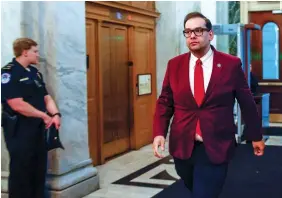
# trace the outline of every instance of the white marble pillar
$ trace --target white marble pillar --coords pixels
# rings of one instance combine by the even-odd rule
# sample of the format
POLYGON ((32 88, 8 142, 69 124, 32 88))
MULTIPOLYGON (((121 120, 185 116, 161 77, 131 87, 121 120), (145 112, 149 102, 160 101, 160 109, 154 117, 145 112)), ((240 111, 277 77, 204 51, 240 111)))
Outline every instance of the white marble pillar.
POLYGON ((166 67, 168 60, 172 58, 178 54, 178 46, 179 40, 177 36, 176 27, 176 17, 175 12, 176 6, 175 2, 171 1, 156 1, 156 7, 157 11, 161 13, 160 17, 157 19, 156 32, 156 59, 157 69, 156 67, 157 73, 157 91, 159 96, 160 92, 165 72, 166 72, 166 67))
MULTIPOLYGON (((21 36, 20 21, 21 23, 21 4, 23 4, 19 1, 9 2, 11 1, 1 1, 1 67, 5 66, 7 63, 11 61, 14 55, 13 54, 13 49, 12 45, 14 40, 21 36)), ((1 191, 3 192, 7 192, 7 179, 9 172, 9 156, 4 139, 3 133, 1 129, 1 181, 2 179, 1 187, 1 191)))
POLYGON ((21 2, 19 1, 11 1, 13 2, 7 1, 1 1, 1 66, 3 66, 13 58, 13 51, 12 44, 15 39, 21 36, 20 21, 21 23, 21 2))
POLYGON ((22 22, 21 27, 23 32, 23 36, 30 37, 38 42, 40 51, 40 70, 42 71, 49 94, 53 96, 63 116, 60 132, 60 137, 62 142, 66 150, 59 149, 49 152, 48 178, 47 185, 51 193, 52 197, 79 198, 84 196, 95 190, 99 187, 99 181, 96 168, 92 164, 89 154, 88 141, 87 90, 86 51, 85 2, 60 2, 34 1, 32 2, 23 2, 22 17, 22 22))

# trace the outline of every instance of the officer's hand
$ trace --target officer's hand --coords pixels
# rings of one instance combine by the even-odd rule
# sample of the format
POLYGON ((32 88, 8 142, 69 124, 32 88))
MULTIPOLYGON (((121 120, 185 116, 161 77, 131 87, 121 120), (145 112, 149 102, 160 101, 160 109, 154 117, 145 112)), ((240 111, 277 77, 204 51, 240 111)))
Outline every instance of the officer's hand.
POLYGON ((57 115, 55 115, 52 119, 52 124, 55 124, 56 129, 59 129, 61 124, 61 120, 59 116, 57 115))
POLYGON ((45 124, 47 130, 52 124, 52 118, 46 114, 43 118, 43 120, 45 124))
POLYGON ((158 150, 159 146, 161 147, 161 151, 164 151, 165 149, 165 138, 162 136, 156 136, 154 139, 153 143, 153 147, 154 155, 159 158, 163 158, 164 156, 161 154, 160 153, 158 150))

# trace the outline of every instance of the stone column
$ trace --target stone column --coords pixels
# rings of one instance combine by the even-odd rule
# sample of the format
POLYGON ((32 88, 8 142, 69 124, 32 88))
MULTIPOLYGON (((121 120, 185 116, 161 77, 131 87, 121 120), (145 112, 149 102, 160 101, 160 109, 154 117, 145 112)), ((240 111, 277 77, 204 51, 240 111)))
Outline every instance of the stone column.
POLYGON ((10 2, 8 1, 1 1, 1 24, 2 22, 1 29, 1 66, 3 66, 9 62, 13 57, 13 51, 12 44, 15 39, 21 36, 20 21, 21 23, 21 2, 19 1, 10 2))
POLYGON ((174 1, 157 1, 155 2, 157 11, 161 13, 160 18, 157 19, 156 30, 156 63, 157 69, 156 67, 157 73, 157 95, 159 95, 161 90, 163 80, 166 70, 167 63, 169 59, 173 58, 174 56, 178 55, 177 50, 178 42, 179 44, 176 29, 176 20, 175 11, 176 5, 174 1))
MULTIPOLYGON (((21 23, 21 4, 23 4, 19 1, 12 2, 6 1, 1 1, 1 57, 1 67, 2 67, 12 60, 13 56, 13 49, 12 44, 14 40, 21 36, 20 21, 21 23)), ((2 179, 1 188, 1 192, 3 193, 7 192, 7 184, 9 172, 9 156, 4 139, 3 133, 1 129, 1 181, 2 179)))
POLYGON ((52 197, 79 198, 84 196, 95 190, 99 187, 97 171, 93 166, 89 155, 88 140, 87 94, 86 51, 85 2, 23 2, 22 14, 23 12, 22 25, 23 35, 34 39, 39 43, 40 55, 40 70, 42 71, 48 92, 55 100, 63 116, 60 132, 60 137, 66 150, 59 149, 49 152, 49 157, 47 185, 51 193, 52 197))

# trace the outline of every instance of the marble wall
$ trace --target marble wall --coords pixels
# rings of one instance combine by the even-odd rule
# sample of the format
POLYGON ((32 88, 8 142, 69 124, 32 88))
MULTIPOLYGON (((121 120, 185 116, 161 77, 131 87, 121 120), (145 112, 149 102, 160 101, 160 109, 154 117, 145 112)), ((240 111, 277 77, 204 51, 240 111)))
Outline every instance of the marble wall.
POLYGON ((155 2, 157 11, 161 13, 160 17, 157 19, 156 30, 156 57, 157 73, 156 71, 157 77, 157 87, 158 93, 161 88, 163 79, 166 69, 167 61, 177 55, 179 52, 178 46, 179 42, 177 38, 177 32, 175 31, 176 27, 175 20, 176 22, 176 15, 171 13, 175 13, 176 6, 174 1, 157 1, 155 2))
MULTIPOLYGON (((12 44, 15 39, 21 36, 20 22, 21 20, 21 2, 19 1, 9 2, 5 1, 1 1, 1 22, 2 20, 1 29, 1 66, 4 66, 13 59, 13 49, 12 44)), ((1 134, 1 170, 7 172, 5 171, 9 171, 9 158, 8 154, 2 133, 1 134)))
POLYGON ((19 1, 7 2, 9 1, 1 1, 1 22, 2 20, 1 29, 1 66, 3 66, 13 58, 13 50, 12 45, 13 41, 21 35, 20 23, 21 19, 21 11, 20 13, 21 7, 21 2, 19 1))

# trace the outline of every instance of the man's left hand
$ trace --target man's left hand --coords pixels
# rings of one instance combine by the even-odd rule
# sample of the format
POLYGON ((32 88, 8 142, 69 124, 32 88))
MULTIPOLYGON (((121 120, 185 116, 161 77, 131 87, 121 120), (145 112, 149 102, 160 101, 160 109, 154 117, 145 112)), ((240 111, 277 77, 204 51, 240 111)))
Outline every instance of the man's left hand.
POLYGON ((61 124, 61 118, 57 115, 56 115, 52 118, 52 122, 51 120, 52 124, 55 124, 56 129, 59 129, 61 124))
POLYGON ((254 150, 254 154, 257 156, 262 156, 264 153, 265 144, 263 140, 259 141, 253 141, 252 143, 254 150))

